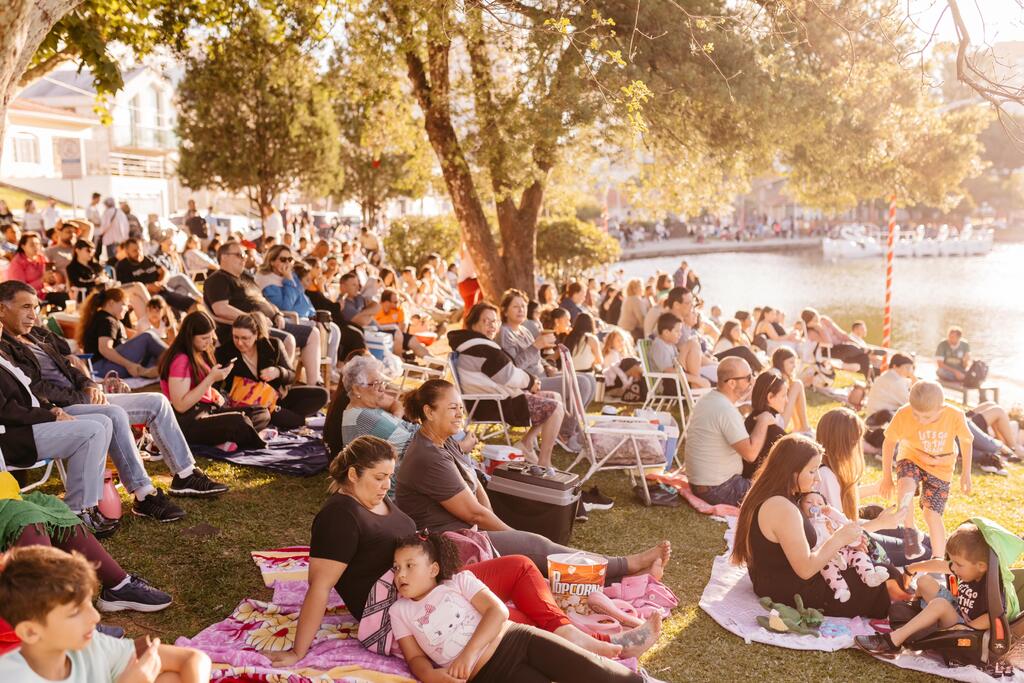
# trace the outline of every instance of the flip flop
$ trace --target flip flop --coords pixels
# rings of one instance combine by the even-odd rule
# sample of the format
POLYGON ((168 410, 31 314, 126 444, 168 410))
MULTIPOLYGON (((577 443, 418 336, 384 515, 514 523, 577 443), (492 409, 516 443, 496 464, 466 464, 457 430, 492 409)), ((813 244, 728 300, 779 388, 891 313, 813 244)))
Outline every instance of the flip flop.
POLYGON ((671 609, 679 606, 679 600, 669 588, 656 580, 649 580, 645 596, 647 600, 659 606, 671 609))
POLYGON ((587 597, 587 602, 592 611, 612 617, 625 627, 630 628, 641 626, 645 622, 638 616, 634 606, 622 600, 613 600, 609 598, 601 591, 594 591, 587 597))
POLYGON ((570 610, 565 613, 572 624, 581 630, 591 635, 596 635, 603 634, 609 636, 617 635, 621 633, 623 629, 621 624, 616 620, 610 616, 597 614, 583 615, 570 610))

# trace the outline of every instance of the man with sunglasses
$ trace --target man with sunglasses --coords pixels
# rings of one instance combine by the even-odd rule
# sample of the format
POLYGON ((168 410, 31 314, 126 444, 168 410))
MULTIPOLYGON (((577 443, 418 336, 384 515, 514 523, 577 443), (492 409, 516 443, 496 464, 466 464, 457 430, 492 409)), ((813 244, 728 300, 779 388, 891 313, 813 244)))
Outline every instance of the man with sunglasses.
POLYGON ((176 310, 185 313, 195 310, 198 300, 185 294, 173 291, 166 286, 170 272, 151 258, 142 253, 140 240, 134 237, 124 241, 125 257, 116 263, 115 270, 117 278, 121 283, 132 283, 137 282, 143 284, 150 295, 161 295, 169 305, 176 310))
POLYGON ((297 349, 301 349, 301 362, 305 370, 307 385, 320 384, 321 339, 318 327, 288 322, 280 309, 266 299, 252 275, 245 271, 245 255, 241 244, 236 241, 227 241, 217 249, 217 258, 220 269, 209 276, 204 284, 204 301, 218 323, 217 336, 224 344, 230 339, 232 322, 242 313, 261 312, 272 324, 270 335, 281 340, 284 344, 286 354, 291 358, 297 349))
POLYGON ((759 416, 752 432, 748 434, 736 404, 750 389, 754 376, 748 363, 741 358, 727 357, 719 365, 717 387, 703 396, 696 404, 687 429, 685 449, 685 465, 689 482, 694 493, 710 504, 740 505, 752 482, 742 476, 744 461, 751 462, 756 459, 765 441, 768 426, 774 419, 770 412, 764 412, 759 416))

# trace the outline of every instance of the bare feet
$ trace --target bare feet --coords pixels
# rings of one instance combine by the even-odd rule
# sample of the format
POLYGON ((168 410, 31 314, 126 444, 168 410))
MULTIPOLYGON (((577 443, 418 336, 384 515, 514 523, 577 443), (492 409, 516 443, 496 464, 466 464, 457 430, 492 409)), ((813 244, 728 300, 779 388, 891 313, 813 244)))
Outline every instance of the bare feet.
POLYGON ((154 379, 159 377, 159 369, 156 365, 150 368, 146 368, 141 374, 141 377, 146 378, 154 379))
POLYGON ((539 460, 536 448, 536 442, 532 441, 522 440, 513 445, 514 448, 523 452, 526 462, 532 464, 537 464, 539 460))
POLYGON ((656 612, 641 626, 610 637, 613 644, 622 645, 621 657, 624 658, 640 656, 656 643, 660 634, 662 616, 656 612))
POLYGON ((631 575, 642 574, 651 574, 654 578, 661 580, 664 570, 671 558, 671 543, 667 539, 644 552, 627 556, 627 573, 631 575))
POLYGON ((610 658, 615 658, 619 657, 623 649, 621 645, 616 644, 599 640, 582 631, 573 625, 567 624, 555 630, 554 633, 566 640, 588 651, 598 655, 610 658))

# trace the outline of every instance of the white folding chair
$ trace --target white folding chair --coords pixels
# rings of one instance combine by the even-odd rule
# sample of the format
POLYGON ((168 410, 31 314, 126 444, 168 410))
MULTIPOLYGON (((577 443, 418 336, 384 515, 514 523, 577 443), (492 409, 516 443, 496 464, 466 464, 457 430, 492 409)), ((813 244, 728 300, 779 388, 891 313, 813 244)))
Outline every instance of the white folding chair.
POLYGON ((432 356, 427 356, 419 359, 427 365, 412 363, 402 363, 403 372, 399 384, 399 389, 404 392, 408 381, 413 381, 424 382, 431 379, 443 379, 447 370, 448 360, 444 358, 432 356))
POLYGON ((36 481, 21 487, 21 492, 25 493, 38 488, 48 482, 52 475, 55 465, 61 482, 66 485, 66 472, 62 461, 57 459, 41 459, 31 465, 26 467, 8 466, 4 458, 2 451, 0 451, 0 471, 8 471, 6 472, 37 470, 42 469, 42 476, 36 481))
POLYGON ((467 393, 463 390, 458 371, 458 352, 452 351, 449 355, 448 364, 454 385, 461 398, 466 414, 466 426, 480 425, 484 428, 478 436, 483 441, 493 438, 495 434, 503 435, 507 445, 511 446, 511 438, 508 425, 503 413, 502 400, 507 397, 500 394, 474 393, 467 393), (495 420, 480 419, 474 416, 476 412, 485 402, 493 402, 497 409, 499 419, 495 420))
POLYGON ((649 420, 643 418, 586 413, 569 352, 564 346, 558 345, 558 352, 561 358, 563 373, 567 379, 566 386, 568 402, 567 411, 576 416, 583 438, 583 447, 567 469, 572 471, 580 462, 587 461, 589 467, 581 480, 581 484, 601 470, 618 470, 627 472, 634 484, 637 477, 642 484, 645 504, 650 505, 650 495, 645 475, 645 468, 653 465, 643 463, 637 440, 655 438, 663 450, 667 436, 664 432, 653 428, 649 420), (602 456, 598 456, 593 440, 594 435, 610 435, 618 438, 618 442, 602 456), (634 461, 628 464, 608 464, 609 460, 624 448, 633 450, 634 461))

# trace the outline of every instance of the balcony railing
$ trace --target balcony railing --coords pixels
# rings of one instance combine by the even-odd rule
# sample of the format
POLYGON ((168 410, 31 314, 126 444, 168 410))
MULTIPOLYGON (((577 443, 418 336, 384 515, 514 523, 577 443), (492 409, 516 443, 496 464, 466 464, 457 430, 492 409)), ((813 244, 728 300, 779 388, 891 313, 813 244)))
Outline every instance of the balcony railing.
POLYGON ((111 175, 122 176, 154 178, 166 178, 165 166, 163 158, 117 153, 109 153, 108 158, 108 165, 100 168, 100 172, 105 172, 111 175))
POLYGON ((172 129, 141 126, 114 126, 113 131, 113 144, 118 147, 128 147, 142 149, 153 149, 158 150, 175 148, 177 144, 177 139, 172 129))

